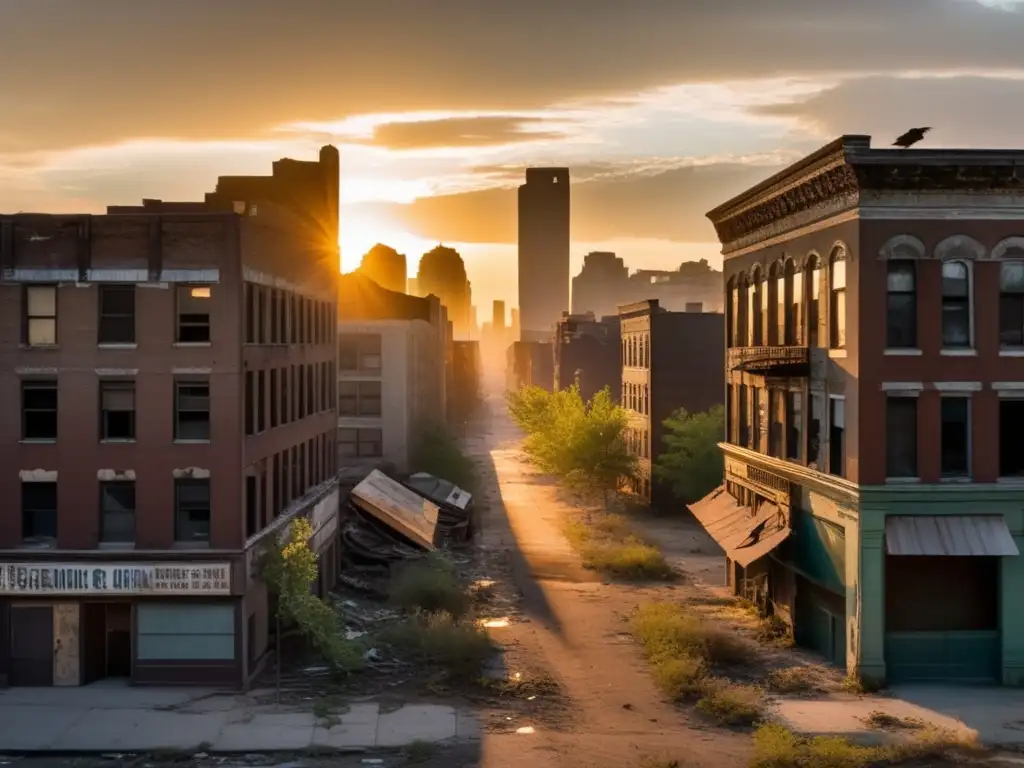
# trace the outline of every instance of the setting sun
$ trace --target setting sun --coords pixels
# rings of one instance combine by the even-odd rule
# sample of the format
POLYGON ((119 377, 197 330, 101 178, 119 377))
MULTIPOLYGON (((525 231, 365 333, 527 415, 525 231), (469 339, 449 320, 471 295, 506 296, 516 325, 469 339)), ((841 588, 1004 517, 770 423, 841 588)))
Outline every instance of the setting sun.
POLYGON ((348 216, 343 221, 339 238, 342 272, 350 272, 358 267, 363 255, 374 245, 379 242, 387 245, 406 255, 410 271, 413 275, 420 257, 437 243, 417 236, 398 227, 386 217, 373 214, 363 214, 359 216, 348 216))

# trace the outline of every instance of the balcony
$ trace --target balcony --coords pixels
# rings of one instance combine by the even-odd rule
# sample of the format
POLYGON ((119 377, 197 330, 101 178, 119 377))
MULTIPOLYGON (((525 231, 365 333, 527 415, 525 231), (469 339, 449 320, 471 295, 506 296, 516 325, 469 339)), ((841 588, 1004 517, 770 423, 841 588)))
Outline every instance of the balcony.
POLYGON ((730 371, 740 370, 741 371, 766 375, 800 377, 810 375, 810 349, 806 346, 754 346, 728 349, 728 367, 730 371))

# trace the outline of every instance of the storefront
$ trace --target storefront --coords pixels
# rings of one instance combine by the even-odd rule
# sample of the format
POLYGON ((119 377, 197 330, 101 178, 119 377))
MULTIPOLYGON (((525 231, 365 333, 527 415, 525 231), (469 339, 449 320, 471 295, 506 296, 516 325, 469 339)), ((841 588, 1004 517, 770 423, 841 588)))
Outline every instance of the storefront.
POLYGON ((232 563, 225 562, 106 563, 75 562, 0 563, 0 675, 10 686, 80 686, 105 678, 126 678, 137 684, 152 683, 234 685, 240 680, 240 600, 232 597, 232 563))

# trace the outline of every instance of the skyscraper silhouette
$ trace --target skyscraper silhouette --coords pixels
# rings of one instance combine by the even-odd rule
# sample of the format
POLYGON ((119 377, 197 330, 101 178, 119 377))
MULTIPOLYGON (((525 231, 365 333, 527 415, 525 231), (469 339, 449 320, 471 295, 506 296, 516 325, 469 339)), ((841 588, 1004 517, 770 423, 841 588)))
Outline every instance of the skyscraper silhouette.
POLYGON ((565 168, 527 168, 526 183, 518 189, 518 289, 521 338, 550 336, 563 311, 569 310, 570 272, 569 260, 570 242, 570 207, 569 170, 565 168))

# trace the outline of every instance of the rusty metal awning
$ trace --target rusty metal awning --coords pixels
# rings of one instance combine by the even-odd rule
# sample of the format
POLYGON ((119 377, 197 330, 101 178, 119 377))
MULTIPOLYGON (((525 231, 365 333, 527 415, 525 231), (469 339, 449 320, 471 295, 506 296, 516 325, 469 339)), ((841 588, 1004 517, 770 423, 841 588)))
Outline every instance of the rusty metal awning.
POLYGON ((887 516, 885 524, 886 552, 891 555, 914 556, 1015 556, 1021 554, 1002 515, 965 515, 961 516, 887 516))
POLYGON ((785 524, 776 505, 765 502, 755 515, 748 507, 739 504, 726 490, 723 485, 698 502, 688 507, 707 532, 725 551, 728 557, 745 568, 778 547, 790 534, 790 530, 785 524))

